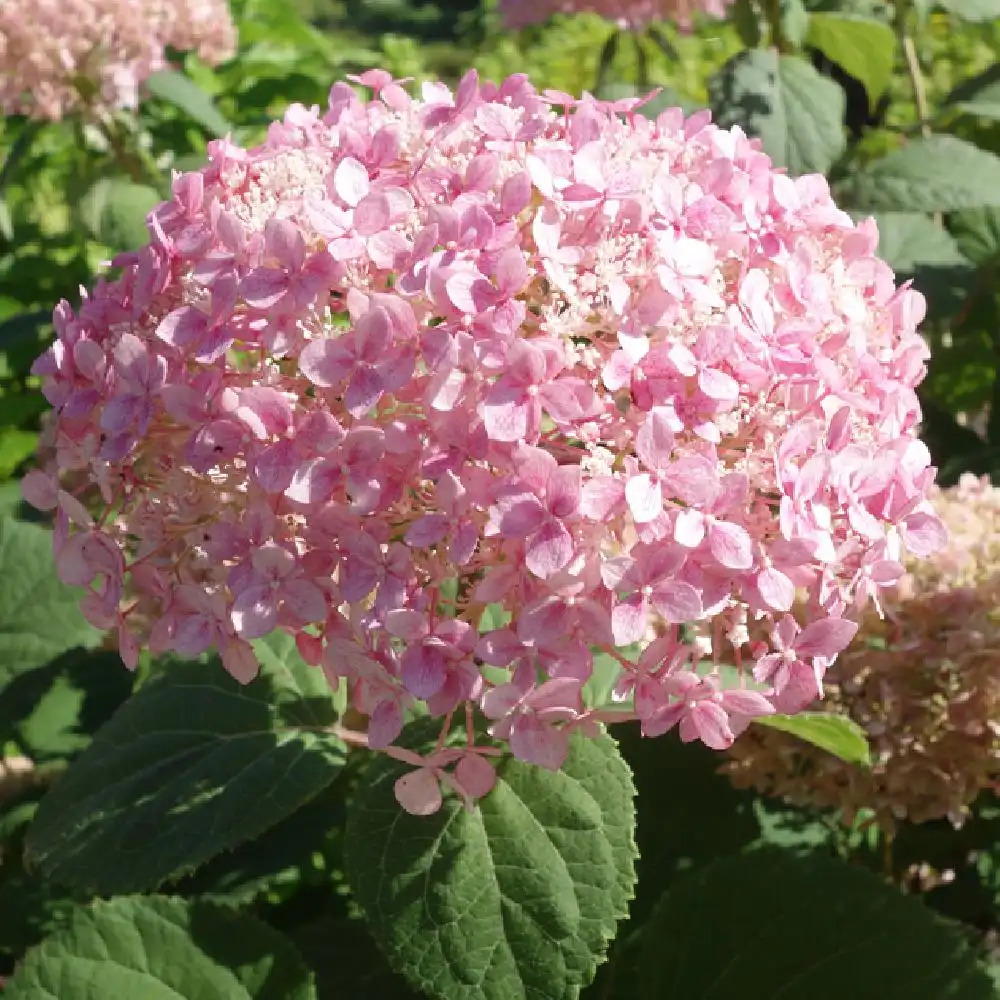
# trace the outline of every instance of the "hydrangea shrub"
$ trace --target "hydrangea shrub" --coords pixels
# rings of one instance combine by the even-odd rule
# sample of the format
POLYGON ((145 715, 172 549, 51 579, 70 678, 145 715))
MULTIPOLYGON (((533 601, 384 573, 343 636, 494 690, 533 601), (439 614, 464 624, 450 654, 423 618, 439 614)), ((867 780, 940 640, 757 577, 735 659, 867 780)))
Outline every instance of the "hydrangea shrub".
POLYGON ((235 52, 236 32, 226 0, 5 0, 0 7, 0 113, 23 114, 35 119, 56 120, 83 108, 108 110, 135 107, 142 83, 155 72, 167 67, 166 48, 196 52, 205 61, 219 64, 235 52))
POLYGON ((876 257, 877 227, 838 210, 821 175, 789 178, 743 133, 673 109, 647 120, 635 98, 612 104, 536 89, 521 75, 494 86, 469 73, 455 90, 426 83, 417 99, 382 70, 355 78, 373 97, 336 83, 326 111, 294 105, 256 149, 214 141, 206 168, 174 177, 172 198, 149 215, 149 245, 121 257, 76 311, 65 301, 55 310, 56 342, 34 366, 55 413, 47 442, 52 462, 23 481, 30 502, 56 512, 55 559, 63 582, 89 588, 81 607, 92 625, 117 631, 123 660, 134 668, 141 648, 193 657, 215 647, 232 676, 249 683, 259 668, 250 642, 282 629, 368 719, 367 744, 418 765, 397 784, 397 799, 412 813, 436 809, 442 780, 471 802, 492 788, 494 744, 477 744, 476 718, 521 761, 558 769, 574 730, 593 733, 606 718, 638 718, 647 737, 670 731, 724 750, 755 716, 799 711, 821 693, 824 674, 857 632, 856 617, 902 576, 904 556, 925 557, 944 540, 927 496, 935 470, 915 433, 927 348, 917 332, 925 302, 876 257), (467 744, 422 757, 393 746, 414 706, 444 721, 466 720, 467 744), (613 707, 584 703, 596 652, 620 664, 613 707))

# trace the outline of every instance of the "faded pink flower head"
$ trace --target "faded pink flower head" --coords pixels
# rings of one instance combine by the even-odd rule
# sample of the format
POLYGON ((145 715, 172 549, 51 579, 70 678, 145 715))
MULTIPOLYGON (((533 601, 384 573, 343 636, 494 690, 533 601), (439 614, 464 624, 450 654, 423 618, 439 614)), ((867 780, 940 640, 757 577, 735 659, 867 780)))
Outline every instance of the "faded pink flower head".
POLYGON ((927 560, 907 560, 905 576, 869 562, 867 569, 885 582, 893 574, 899 581, 879 594, 885 615, 865 612, 858 635, 827 674, 825 702, 812 706, 817 710, 850 718, 865 730, 873 757, 871 767, 846 762, 787 733, 757 727, 735 743, 724 768, 735 785, 786 798, 796 804, 838 810, 849 825, 866 809, 888 836, 900 821, 922 822, 946 818, 960 827, 980 793, 997 790, 1000 773, 1000 489, 967 473, 955 487, 932 490, 932 499, 949 532, 949 543, 927 560))
POLYGON ((556 14, 595 13, 624 30, 642 30, 658 22, 670 22, 683 29, 689 29, 697 12, 718 19, 725 17, 727 8, 733 0, 499 0, 499 9, 505 25, 511 30, 546 21, 556 14))
MULTIPOLYGON (((671 109, 648 121, 632 99, 613 105, 537 93, 522 75, 495 86, 468 74, 455 92, 432 83, 415 100, 383 71, 367 72, 371 101, 338 82, 326 112, 294 105, 258 149, 213 142, 205 170, 175 177, 173 199, 150 214, 150 245, 115 261, 121 277, 101 282, 75 313, 65 301, 55 310, 56 342, 34 367, 55 410, 52 467, 25 481, 31 502, 56 510, 56 559, 64 581, 89 587, 84 611, 98 627, 119 628, 123 653, 133 662, 140 646, 194 656, 214 646, 239 680, 254 675, 253 640, 279 628, 295 635, 303 656, 349 686, 355 707, 370 718, 369 745, 391 749, 414 702, 448 721, 456 709, 480 710, 519 758, 555 768, 565 757, 568 733, 594 731, 605 707, 583 701, 596 650, 620 663, 617 716, 631 712, 650 736, 672 729, 721 749, 757 714, 801 708, 856 629, 850 618, 885 586, 904 550, 923 555, 941 543, 942 529, 926 498, 934 472, 914 431, 927 349, 916 331, 925 303, 875 257, 875 222, 856 224, 833 204, 822 176, 787 177, 744 134, 671 109), (89 510, 80 497, 89 482, 101 495, 89 510)), ((405 794, 425 803, 437 764, 405 794)))
POLYGON ((133 107, 137 102, 139 86, 154 72, 166 68, 165 48, 196 52, 209 63, 222 62, 235 52, 236 32, 225 0, 12 0, 0 3, 0 111, 6 114, 25 114, 33 118, 57 120, 81 107, 102 108, 133 107))

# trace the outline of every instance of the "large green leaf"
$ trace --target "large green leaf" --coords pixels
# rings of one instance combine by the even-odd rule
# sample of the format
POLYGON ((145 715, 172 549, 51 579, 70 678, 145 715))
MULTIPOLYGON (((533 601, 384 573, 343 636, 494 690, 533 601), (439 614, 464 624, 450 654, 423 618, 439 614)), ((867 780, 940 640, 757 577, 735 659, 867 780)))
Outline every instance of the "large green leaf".
POLYGON ((251 902, 265 894, 270 898, 288 896, 305 883, 313 881, 329 882, 331 859, 339 845, 346 816, 343 782, 336 782, 299 809, 252 841, 212 859, 192 874, 174 885, 171 890, 186 896, 210 897, 236 904, 251 902))
POLYGON ((152 74, 146 81, 146 87, 151 95, 176 106, 214 135, 221 137, 232 131, 232 126, 216 107, 209 96, 192 80, 183 74, 174 70, 165 70, 152 74))
POLYGON ((870 107, 874 107, 891 82, 895 55, 895 36, 889 25, 877 20, 838 12, 818 11, 811 14, 805 42, 820 52, 863 85, 868 95, 870 107))
POLYGON ((979 967, 965 938, 917 900, 906 897, 873 874, 827 857, 796 855, 773 847, 725 859, 682 878, 671 888, 645 930, 641 966, 645 996, 687 1000, 881 1000, 900 996, 911 1000, 989 1000, 994 996, 990 980, 979 967))
POLYGON ((76 909, 68 925, 54 933, 28 954, 4 989, 4 1000, 217 1000, 311 1000, 316 996, 311 975, 293 946, 283 936, 259 920, 216 903, 155 896, 119 898, 76 909))
POLYGON ((857 723, 846 717, 823 712, 803 712, 793 716, 783 715, 761 716, 753 721, 758 724, 791 734, 828 752, 849 763, 868 766, 870 762, 870 751, 865 733, 857 723))
POLYGON ((864 211, 908 211, 927 212, 950 211, 1000 205, 1000 158, 963 140, 948 135, 934 135, 930 137, 911 140, 907 145, 870 164, 840 186, 840 190, 850 201, 850 207, 864 211))
POLYGON ((13 677, 45 664, 74 646, 94 647, 100 640, 100 633, 86 622, 77 608, 78 592, 64 586, 56 576, 51 551, 52 533, 37 525, 0 517, 0 687, 8 684, 13 677))
POLYGON ((740 51, 709 82, 710 104, 717 122, 724 127, 739 125, 752 135, 761 137, 765 150, 777 165, 786 167, 795 175, 812 172, 826 172, 845 149, 846 141, 842 122, 845 103, 844 92, 836 83, 824 77, 808 63, 796 56, 780 55, 770 48, 740 51))
POLYGON ((264 833, 322 790, 340 773, 346 753, 342 742, 329 731, 335 715, 332 696, 321 671, 302 662, 289 635, 274 635, 256 646, 263 670, 255 681, 243 688, 227 675, 216 658, 205 663, 173 663, 144 685, 116 714, 42 802, 28 836, 28 855, 51 879, 107 893, 150 889, 264 833))
POLYGON ((389 758, 378 759, 367 772, 350 809, 346 837, 346 869, 355 897, 365 910, 373 934, 394 967, 428 995, 449 1000, 506 1000, 520 996, 571 1000, 592 977, 633 891, 635 859, 633 789, 629 773, 610 737, 588 740, 576 735, 564 767, 556 773, 508 758, 499 767, 496 787, 469 813, 457 798, 448 798, 436 815, 420 818, 404 813, 393 797, 394 782, 411 768, 389 758))

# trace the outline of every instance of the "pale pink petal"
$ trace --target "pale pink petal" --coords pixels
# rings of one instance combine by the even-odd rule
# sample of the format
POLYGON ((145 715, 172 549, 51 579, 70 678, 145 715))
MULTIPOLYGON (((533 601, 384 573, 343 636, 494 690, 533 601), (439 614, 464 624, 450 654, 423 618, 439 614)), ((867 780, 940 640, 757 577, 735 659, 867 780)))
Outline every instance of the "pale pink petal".
POLYGON ((545 725, 530 716, 521 716, 515 721, 510 736, 510 748, 514 756, 520 760, 552 770, 558 770, 565 762, 569 746, 569 733, 565 730, 545 725))
POLYGON ((352 207, 357 206, 370 190, 370 183, 367 168, 353 157, 347 156, 339 163, 334 173, 333 182, 334 188, 339 197, 347 204, 352 207))
POLYGON ((778 611, 788 611, 793 605, 795 594, 795 587, 791 580, 783 573, 773 567, 767 567, 757 576, 757 586, 763 601, 771 608, 778 611))
POLYGON ((709 747, 716 750, 725 750, 731 746, 735 738, 730 727, 727 712, 719 705, 709 700, 701 700, 692 705, 681 720, 679 732, 681 740, 686 743, 699 739, 709 747))
POLYGON ((438 778, 435 772, 428 768, 420 768, 401 777, 394 783, 394 794, 398 803, 407 813, 417 816, 428 816, 437 812, 441 807, 443 799, 438 778))
POLYGON ((799 633, 794 642, 795 653, 801 658, 814 657, 832 658, 848 646, 858 630, 858 623, 838 618, 829 618, 809 624, 799 633))
POLYGON ((713 555, 720 564, 728 568, 740 570, 749 569, 753 564, 753 544, 749 534, 743 527, 729 522, 713 520, 708 527, 709 546, 713 555))
POLYGON ((653 606, 668 622, 680 624, 696 621, 702 617, 704 610, 701 597, 696 589, 683 581, 669 581, 655 588, 651 599, 653 606))
POLYGON ((473 800, 481 798, 488 794, 496 784, 496 773, 492 765, 481 755, 469 753, 463 756, 456 766, 453 773, 456 781, 462 790, 473 800))
POLYGON ((634 520, 638 523, 647 523, 657 518, 663 511, 662 491, 658 480, 653 480, 648 474, 639 474, 629 479, 625 486, 625 497, 634 520))

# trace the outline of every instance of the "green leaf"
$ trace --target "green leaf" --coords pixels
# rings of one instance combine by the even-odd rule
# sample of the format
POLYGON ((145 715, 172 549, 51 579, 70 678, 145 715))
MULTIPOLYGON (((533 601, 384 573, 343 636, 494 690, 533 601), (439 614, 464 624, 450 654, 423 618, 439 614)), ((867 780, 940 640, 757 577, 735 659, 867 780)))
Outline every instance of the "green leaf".
POLYGON ((117 251, 136 250, 150 241, 145 219, 150 211, 162 201, 160 194, 153 188, 118 177, 100 179, 89 189, 80 202, 79 209, 82 222, 96 240, 117 251))
POLYGON ((1000 205, 1000 158, 963 140, 947 135, 934 135, 930 137, 911 140, 907 145, 866 166, 839 188, 849 200, 852 208, 865 211, 941 212, 1000 205))
POLYGON ((942 103, 943 109, 951 109, 968 114, 994 120, 1000 120, 1000 66, 994 64, 983 72, 963 81, 948 94, 942 103))
POLYGON ((290 942, 263 922, 215 903, 164 897, 123 897, 78 908, 65 928, 58 930, 28 954, 4 989, 4 1000, 212 1000, 312 1000, 316 996, 311 974, 290 942))
POLYGON ((0 688, 9 683, 13 677, 44 664, 75 646, 94 647, 100 640, 101 634, 86 622, 77 607, 78 593, 62 584, 56 576, 51 553, 52 533, 42 527, 2 517, 0 521, 0 688))
POLYGON ((870 750, 864 730, 852 720, 843 716, 820 712, 802 712, 794 716, 781 715, 763 716, 754 719, 755 724, 789 733, 826 751, 849 763, 870 766, 870 750))
POLYGON ((346 815, 342 787, 335 783, 259 837, 229 853, 218 855, 172 888, 180 894, 214 898, 235 904, 251 902, 265 894, 287 895, 313 876, 328 882, 330 873, 324 869, 331 846, 342 830, 346 815))
POLYGON ((994 996, 989 978, 978 966, 964 936, 916 899, 906 897, 873 874, 833 859, 812 855, 800 856, 773 847, 722 860, 681 879, 670 889, 645 930, 641 966, 645 997, 717 1000, 883 1000, 891 996, 913 1000, 990 1000, 994 996))
POLYGON ((752 135, 760 137, 765 149, 777 166, 787 167, 793 175, 813 172, 826 172, 847 146, 842 123, 845 101, 844 92, 836 83, 824 77, 808 63, 796 56, 782 55, 771 49, 743 50, 727 62, 708 84, 710 104, 717 122, 724 127, 739 125, 752 135))
POLYGON ((894 66, 896 41, 894 33, 888 25, 873 19, 846 14, 821 11, 812 14, 805 40, 806 45, 813 47, 863 85, 868 95, 870 107, 874 109, 879 99, 889 86, 894 66))
POLYGON ((71 756, 85 749, 96 731, 104 725, 130 693, 134 677, 125 670, 117 653, 93 651, 76 648, 35 669, 19 674, 0 689, 0 741, 13 740, 37 763, 71 756))
POLYGON ((27 431, 11 427, 0 428, 0 479, 9 478, 22 463, 32 456, 36 449, 38 436, 34 431, 27 431))
MULTIPOLYGON (((6 518, 21 521, 28 521, 43 523, 48 520, 48 514, 37 510, 26 503, 23 499, 21 493, 21 486, 19 481, 11 481, 0 484, 0 519, 6 518)), ((2 564, 0 564, 0 580, 2 580, 2 564)))
POLYGON ((883 212, 873 214, 879 230, 878 255, 896 271, 909 275, 926 266, 959 266, 968 268, 970 264, 949 232, 928 215, 914 212, 883 212))
POLYGON ((969 260, 980 266, 997 261, 1000 256, 1000 208, 982 208, 952 214, 949 220, 949 228, 958 247, 969 260))
POLYGON ((811 16, 802 0, 779 0, 781 35, 790 45, 797 49, 801 46, 808 32, 811 16))
POLYGON ((53 880, 108 894, 150 889, 262 834, 321 791, 340 773, 346 755, 343 743, 328 731, 335 718, 332 696, 322 672, 300 661, 292 638, 281 633, 255 645, 262 665, 261 676, 244 688, 227 675, 216 658, 206 662, 174 662, 158 672, 115 715, 42 802, 28 836, 28 856, 53 880))
POLYGON ((233 126, 215 106, 210 96, 203 91, 196 83, 182 73, 174 70, 162 70, 151 75, 146 81, 146 86, 150 94, 167 102, 178 108, 216 137, 222 137, 233 131, 233 126))
MULTIPOLYGON (((456 797, 449 797, 436 815, 420 818, 403 813, 393 795, 393 784, 412 768, 389 758, 379 758, 366 773, 348 815, 345 864, 352 889, 391 965, 429 995, 447 1000, 503 1000, 524 996, 571 1000, 592 977, 619 920, 625 915, 634 885, 633 790, 629 772, 610 737, 588 740, 576 734, 565 767, 556 773, 509 758, 499 765, 496 787, 469 813, 456 797)), ((408 730, 408 738, 428 729, 419 725, 408 730)))
POLYGON ((747 48, 755 48, 760 42, 762 38, 761 24, 763 17, 755 0, 735 0, 730 9, 732 21, 740 39, 747 48))
POLYGON ((979 23, 995 20, 1000 17, 1000 0, 938 0, 938 5, 947 11, 966 21, 979 23))

